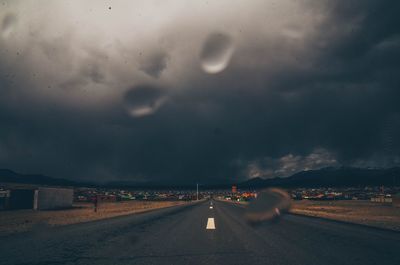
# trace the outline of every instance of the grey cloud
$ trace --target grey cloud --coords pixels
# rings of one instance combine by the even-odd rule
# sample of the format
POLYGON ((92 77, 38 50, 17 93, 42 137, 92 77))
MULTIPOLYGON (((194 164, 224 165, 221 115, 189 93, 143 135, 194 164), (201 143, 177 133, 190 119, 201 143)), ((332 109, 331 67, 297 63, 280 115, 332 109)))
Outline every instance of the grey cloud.
POLYGON ((317 169, 326 167, 337 166, 338 162, 336 160, 334 155, 323 149, 317 149, 305 156, 288 154, 279 158, 275 159, 268 157, 264 158, 254 161, 249 162, 247 167, 245 171, 245 175, 249 178, 256 177, 262 177, 266 178, 275 177, 286 177, 300 171, 305 171, 313 169, 317 169))
POLYGON ((146 58, 145 58, 140 67, 141 71, 142 70, 149 75, 154 77, 156 78, 160 77, 160 76, 167 66, 168 58, 169 58, 167 54, 162 52, 158 52, 158 53, 151 54, 151 55, 146 58))

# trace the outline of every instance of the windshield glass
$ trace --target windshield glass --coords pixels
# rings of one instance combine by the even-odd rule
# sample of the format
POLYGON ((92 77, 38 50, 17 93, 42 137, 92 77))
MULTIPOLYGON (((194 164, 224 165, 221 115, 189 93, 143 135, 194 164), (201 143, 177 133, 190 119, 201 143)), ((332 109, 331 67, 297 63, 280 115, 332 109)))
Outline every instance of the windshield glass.
POLYGON ((0 0, 0 251, 3 264, 361 264, 399 264, 400 198, 400 31, 400 1, 335 0, 258 0, 246 1, 232 0, 196 1, 174 0, 85 0, 0 0))

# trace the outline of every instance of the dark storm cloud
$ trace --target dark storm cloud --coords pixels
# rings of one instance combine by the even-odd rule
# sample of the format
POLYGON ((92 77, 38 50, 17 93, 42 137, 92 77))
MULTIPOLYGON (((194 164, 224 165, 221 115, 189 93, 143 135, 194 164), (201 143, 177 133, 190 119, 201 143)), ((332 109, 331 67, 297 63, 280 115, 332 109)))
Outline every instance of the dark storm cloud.
MULTIPOLYGON (((287 176, 297 171, 337 165, 376 166, 394 166, 400 164, 400 146, 398 138, 400 127, 399 85, 400 21, 396 12, 400 8, 398 1, 296 1, 282 1, 273 7, 263 1, 252 4, 231 3, 232 10, 241 10, 244 18, 210 5, 209 9, 193 8, 199 12, 187 17, 178 12, 168 15, 156 14, 162 26, 148 25, 144 30, 133 27, 144 23, 139 16, 132 17, 140 21, 127 25, 118 22, 117 6, 107 13, 88 14, 87 19, 79 13, 71 20, 80 27, 33 24, 29 30, 37 33, 24 35, 23 23, 15 23, 7 35, 1 35, 0 86, 0 166, 23 172, 37 172, 74 179, 108 180, 113 179, 172 181, 178 183, 237 181, 242 178, 258 176, 287 176), (232 55, 229 66, 211 75, 203 71, 199 56, 213 32, 225 32, 232 42, 232 55), (91 22, 99 28, 91 27, 84 32, 85 25, 91 22), (217 22, 203 18, 212 16, 217 22)), ((158 11, 143 4, 142 13, 158 11)), ((59 10, 56 3, 49 10, 59 10)))

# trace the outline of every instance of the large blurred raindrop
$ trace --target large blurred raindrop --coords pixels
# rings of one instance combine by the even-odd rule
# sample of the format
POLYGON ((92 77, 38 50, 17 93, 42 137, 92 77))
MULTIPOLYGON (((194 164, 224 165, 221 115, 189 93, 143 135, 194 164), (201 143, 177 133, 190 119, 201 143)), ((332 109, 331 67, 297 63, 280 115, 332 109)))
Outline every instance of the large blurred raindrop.
POLYGON ((270 188, 259 193, 256 199, 249 204, 246 210, 246 219, 250 222, 255 223, 265 221, 270 221, 280 216, 284 213, 289 210, 291 203, 290 197, 287 192, 280 189, 274 188, 270 188))
POLYGON ((213 74, 219 73, 225 69, 228 65, 234 51, 234 46, 231 37, 225 34, 221 33, 214 33, 210 34, 203 45, 200 55, 201 65, 203 70, 208 73, 213 74))
POLYGON ((1 27, 1 36, 4 38, 6 38, 13 32, 15 24, 16 24, 17 20, 16 16, 13 14, 6 14, 2 20, 1 27))
POLYGON ((164 90, 158 87, 151 86, 145 85, 139 85, 141 86, 136 86, 130 89, 125 93, 124 98, 125 107, 131 116, 137 118, 147 116, 152 114, 156 112, 167 100, 167 96, 164 90))

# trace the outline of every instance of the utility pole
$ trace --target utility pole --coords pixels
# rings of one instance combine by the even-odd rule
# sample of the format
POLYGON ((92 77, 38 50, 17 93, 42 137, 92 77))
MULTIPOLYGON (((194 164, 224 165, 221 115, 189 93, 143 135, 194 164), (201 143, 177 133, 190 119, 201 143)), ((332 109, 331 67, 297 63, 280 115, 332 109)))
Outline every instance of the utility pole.
POLYGON ((199 200, 199 196, 198 183, 196 183, 196 194, 197 202, 199 200))

